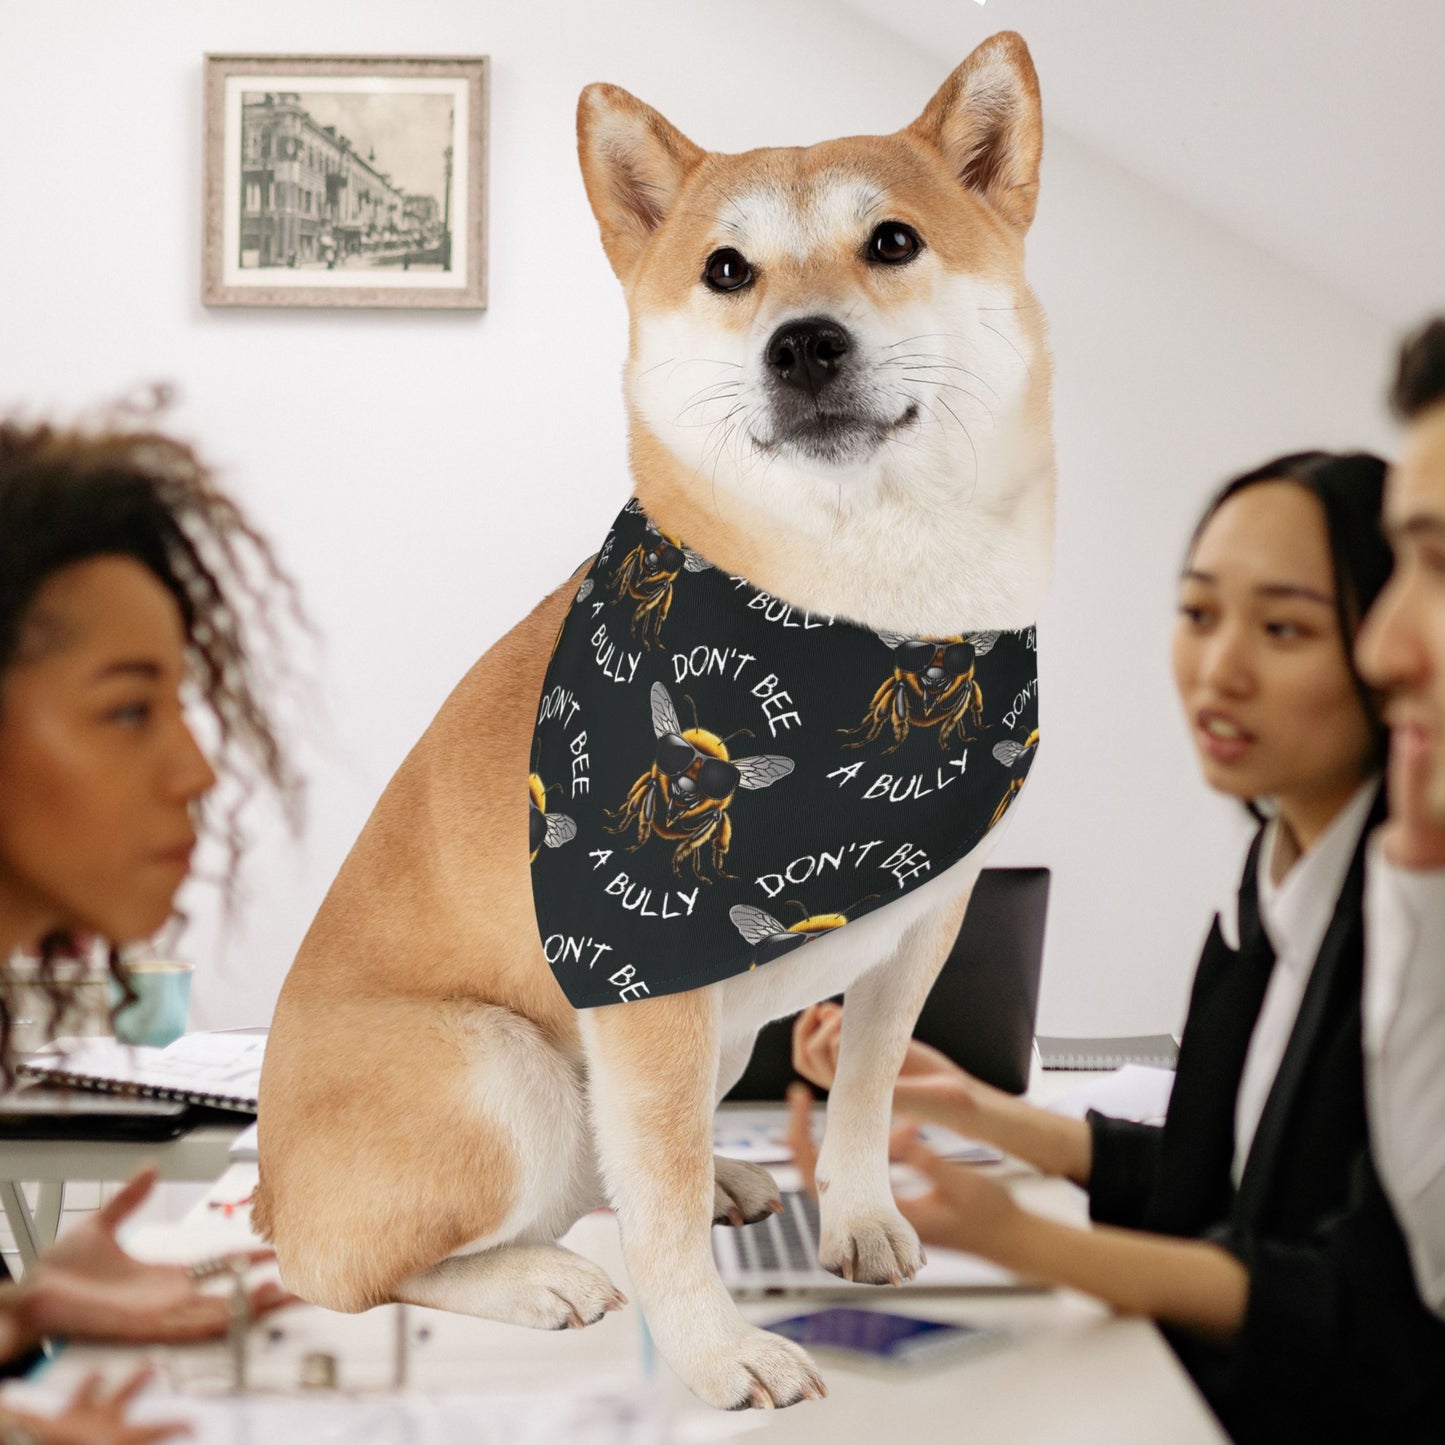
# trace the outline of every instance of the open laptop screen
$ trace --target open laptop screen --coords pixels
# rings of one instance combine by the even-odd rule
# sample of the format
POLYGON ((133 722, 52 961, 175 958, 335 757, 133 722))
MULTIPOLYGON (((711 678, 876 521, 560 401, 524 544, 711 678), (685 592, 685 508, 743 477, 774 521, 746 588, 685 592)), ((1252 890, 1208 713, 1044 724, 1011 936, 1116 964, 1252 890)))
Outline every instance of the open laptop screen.
MULTIPOLYGON (((920 1015, 914 1034, 986 1082, 1017 1095, 1027 1087, 1038 1001, 1050 874, 1048 868, 986 868, 980 874, 958 937, 920 1015)), ((772 1021, 760 1031, 748 1068, 726 1098, 745 1101, 782 1100, 788 1084, 796 1077, 791 1064, 792 1017, 772 1021)))

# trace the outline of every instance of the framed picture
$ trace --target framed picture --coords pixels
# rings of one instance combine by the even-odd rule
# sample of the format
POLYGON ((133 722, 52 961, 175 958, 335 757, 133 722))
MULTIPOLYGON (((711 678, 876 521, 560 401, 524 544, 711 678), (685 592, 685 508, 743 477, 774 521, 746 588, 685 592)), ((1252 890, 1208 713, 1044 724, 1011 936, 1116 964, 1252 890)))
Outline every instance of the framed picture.
POLYGON ((205 59, 205 137, 203 302, 208 305, 275 306, 482 308, 486 305, 486 181, 488 66, 486 57, 331 57, 207 55, 205 59))

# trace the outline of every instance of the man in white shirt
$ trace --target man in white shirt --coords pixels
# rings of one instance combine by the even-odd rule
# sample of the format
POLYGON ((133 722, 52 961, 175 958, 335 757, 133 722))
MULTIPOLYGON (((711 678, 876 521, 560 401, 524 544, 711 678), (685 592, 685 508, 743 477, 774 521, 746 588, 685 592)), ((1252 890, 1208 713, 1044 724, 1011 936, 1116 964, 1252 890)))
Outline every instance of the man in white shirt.
POLYGON ((1388 822, 1371 839, 1367 864, 1365 980, 1363 1018, 1368 1114, 1376 1169, 1408 1242, 1414 1275, 1422 1298, 1435 1314, 1445 1320, 1445 317, 1427 325, 1404 347, 1391 402, 1407 425, 1404 449, 1385 489, 1385 528, 1395 550, 1396 568, 1359 636, 1356 659, 1364 676, 1389 694, 1385 715, 1391 727, 1388 822))

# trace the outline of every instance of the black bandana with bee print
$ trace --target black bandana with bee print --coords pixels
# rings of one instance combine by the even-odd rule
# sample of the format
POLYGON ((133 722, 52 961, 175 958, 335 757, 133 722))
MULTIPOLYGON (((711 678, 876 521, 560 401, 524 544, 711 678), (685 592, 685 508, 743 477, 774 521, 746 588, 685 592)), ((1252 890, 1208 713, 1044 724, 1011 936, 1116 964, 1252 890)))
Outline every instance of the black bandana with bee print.
POLYGON ((556 640, 539 703, 529 781, 531 871, 536 917, 545 954, 569 1002, 581 1008, 685 991, 760 967, 884 905, 962 859, 1006 813, 1033 763, 1039 740, 1035 630, 968 632, 928 640, 877 632, 847 621, 808 614, 716 568, 681 542, 658 532, 634 498, 622 511, 581 584, 556 640))

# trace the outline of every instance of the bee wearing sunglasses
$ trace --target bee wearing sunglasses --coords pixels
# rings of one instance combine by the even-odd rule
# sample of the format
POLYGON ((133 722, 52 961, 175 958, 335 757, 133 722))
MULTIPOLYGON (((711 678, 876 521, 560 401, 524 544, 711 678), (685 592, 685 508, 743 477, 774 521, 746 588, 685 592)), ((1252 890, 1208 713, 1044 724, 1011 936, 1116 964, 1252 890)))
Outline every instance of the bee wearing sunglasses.
MULTIPOLYGON (((809 941, 846 925, 849 921, 844 911, 807 916, 806 906, 795 900, 787 901, 806 915, 792 926, 786 926, 766 911, 753 905, 734 905, 729 911, 729 919, 744 939, 755 946, 753 961, 749 965, 750 969, 772 961, 800 947, 809 941)), ((849 906, 857 907, 878 897, 875 893, 849 906)))
POLYGON ((645 537, 624 556, 611 580, 610 587, 617 598, 627 597, 636 602, 631 625, 632 635, 640 637, 645 644, 661 648, 660 629, 670 610, 674 584, 681 571, 696 573, 709 569, 711 564, 699 555, 662 533, 649 520, 645 537))
MULTIPOLYGON (((546 789, 537 773, 531 773, 528 778, 529 794, 529 835, 530 861, 535 862, 543 844, 552 848, 558 847, 576 837, 577 823, 569 816, 559 813, 548 813, 546 807, 546 789)), ((554 784, 554 788, 562 785, 554 784)))
MULTIPOLYGON (((1018 760, 1039 744, 1039 729, 1034 729, 1022 744, 1013 739, 1002 741, 995 745, 992 751, 996 760, 1006 767, 1012 768, 1018 760)), ((1004 816, 1014 797, 1023 786, 1024 778, 1013 778, 991 817, 988 827, 992 829, 1004 816)))
POLYGON ((946 748, 952 734, 959 732, 970 715, 976 728, 982 723, 983 695, 974 675, 976 659, 989 653, 1000 634, 996 631, 926 641, 886 632, 877 635, 894 650, 894 674, 879 686, 859 727, 839 730, 850 735, 867 729, 867 737, 843 746, 859 748, 875 741, 885 726, 891 727, 893 742, 884 753, 894 752, 907 738, 911 726, 938 728, 939 747, 946 748))
POLYGON ((656 742, 654 763, 632 785, 622 808, 607 814, 622 821, 606 830, 617 834, 635 825, 638 837, 628 851, 637 851, 652 835, 676 841, 671 868, 675 874, 690 857, 695 878, 706 882, 699 865, 700 850, 710 842, 712 867, 720 877, 733 877, 722 866, 732 838, 732 823, 727 812, 737 789, 764 789, 793 771, 793 760, 779 755, 760 755, 731 759, 724 739, 697 725, 694 707, 694 726, 684 731, 665 685, 654 681, 651 690, 651 713, 656 742))

